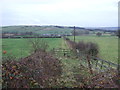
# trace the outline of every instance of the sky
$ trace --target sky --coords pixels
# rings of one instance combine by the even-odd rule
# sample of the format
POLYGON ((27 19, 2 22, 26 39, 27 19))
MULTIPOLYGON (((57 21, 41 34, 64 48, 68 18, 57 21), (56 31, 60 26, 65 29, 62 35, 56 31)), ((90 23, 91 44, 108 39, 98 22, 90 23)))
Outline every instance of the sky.
POLYGON ((0 0, 0 22, 2 26, 19 25, 52 25, 69 26, 73 26, 90 27, 117 27, 118 25, 118 1, 120 0, 0 0))

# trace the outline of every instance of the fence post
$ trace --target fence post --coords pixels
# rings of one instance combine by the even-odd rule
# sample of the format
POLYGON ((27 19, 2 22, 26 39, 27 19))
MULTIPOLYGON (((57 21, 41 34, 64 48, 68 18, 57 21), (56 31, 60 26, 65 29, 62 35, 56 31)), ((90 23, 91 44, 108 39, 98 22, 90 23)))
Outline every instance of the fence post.
POLYGON ((97 59, 96 62, 96 66, 97 68, 98 61, 97 59))
POLYGON ((90 73, 93 74, 92 68, 90 62, 90 55, 87 55, 88 66, 90 70, 90 73))
POLYGON ((110 62, 109 64, 109 69, 110 67, 110 62))
POLYGON ((101 62, 102 66, 101 64, 101 70, 103 66, 103 61, 101 62))

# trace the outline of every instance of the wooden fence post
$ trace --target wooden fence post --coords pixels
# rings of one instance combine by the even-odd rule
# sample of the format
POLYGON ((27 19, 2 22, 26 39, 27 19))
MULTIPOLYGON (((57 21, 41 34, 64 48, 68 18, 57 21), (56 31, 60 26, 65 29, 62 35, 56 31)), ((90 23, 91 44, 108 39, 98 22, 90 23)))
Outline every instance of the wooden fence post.
POLYGON ((97 59, 96 62, 96 66, 97 68, 98 61, 97 59))
POLYGON ((101 64, 101 68, 102 70, 103 61, 101 62, 102 66, 101 64))
POLYGON ((88 66, 91 74, 93 74, 92 68, 90 62, 90 55, 87 55, 88 66))
POLYGON ((109 69, 110 67, 110 62, 109 64, 109 69))

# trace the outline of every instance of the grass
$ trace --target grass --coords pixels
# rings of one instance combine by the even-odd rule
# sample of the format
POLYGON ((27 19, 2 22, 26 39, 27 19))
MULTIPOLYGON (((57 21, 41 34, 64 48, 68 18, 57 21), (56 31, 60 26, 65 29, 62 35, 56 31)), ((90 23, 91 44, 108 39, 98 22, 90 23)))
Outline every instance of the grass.
MULTIPOLYGON (((99 57, 105 60, 106 60, 116 63, 118 62, 118 38, 114 36, 105 35, 105 36, 98 37, 96 36, 76 36, 76 42, 82 41, 89 42, 93 42, 98 44, 99 48, 99 57)), ((73 40, 73 37, 68 37, 72 40, 73 40)))
MULTIPOLYGON (((105 35, 100 37, 98 37, 94 35, 90 36, 76 36, 76 42, 81 41, 90 42, 90 41, 98 44, 100 52, 99 53, 99 57, 102 59, 110 61, 114 63, 117 63, 118 55, 118 38, 114 36, 105 35)), ((9 55, 11 54, 19 58, 22 57, 28 56, 30 53, 31 48, 29 42, 28 44, 28 39, 4 39, 2 40, 3 42, 2 41, 3 45, 2 43, 3 48, 2 49, 7 51, 7 54, 5 55, 9 55)), ((53 49, 54 48, 67 48, 66 43, 65 45, 62 38, 44 38, 45 41, 48 42, 49 47, 48 50, 49 51, 53 49)), ((72 40, 73 40, 73 37, 71 36, 68 37, 72 40)), ((5 56, 4 54, 3 56, 5 56)))
MULTIPOLYGON (((60 86, 69 87, 74 87, 78 86, 81 87, 85 84, 89 85, 91 82, 90 80, 92 76, 89 72, 89 71, 86 67, 82 67, 81 64, 80 60, 73 57, 69 58, 62 56, 58 58, 62 61, 62 66, 63 70, 62 75, 59 82, 61 84, 59 84, 60 86)), ((100 51, 100 55, 98 55, 102 58, 107 57, 106 61, 107 60, 112 60, 111 58, 117 57, 117 48, 118 50, 117 43, 117 38, 115 37, 106 36, 104 37, 88 36, 77 36, 76 39, 77 42, 83 40, 86 42, 93 41, 91 42, 95 42, 99 45, 100 51)), ((22 57, 24 57, 30 54, 30 51, 31 47, 29 43, 28 44, 28 39, 2 39, 3 43, 3 50, 6 50, 7 52, 6 56, 7 55, 12 54, 19 58, 21 57, 21 49, 23 49, 22 53, 22 57)), ((66 44, 62 38, 44 38, 45 41, 48 42, 49 46, 48 51, 49 51, 54 48, 68 48, 66 44)), ((74 38, 72 37, 68 37, 72 39, 74 38)), ((114 62, 116 62, 115 60, 114 62)))
POLYGON ((61 81, 64 87, 75 87, 84 83, 84 81, 83 83, 80 79, 78 82, 77 78, 79 77, 75 77, 77 76, 75 75, 80 76, 83 78, 92 76, 87 68, 81 66, 79 60, 78 59, 74 59, 62 57, 61 61, 63 65, 63 70, 62 77, 61 81))
MULTIPOLYGON (((85 78, 91 76, 88 69, 84 67, 82 67, 81 68, 79 59, 77 59, 74 57, 69 58, 62 56, 61 57, 57 57, 61 60, 62 66, 62 71, 63 69, 62 73, 61 78, 60 78, 58 83, 60 83, 57 85, 65 87, 75 87, 84 85, 84 84, 81 80, 77 80, 77 78, 80 78, 77 76, 81 76, 81 78, 85 78)), ((26 57, 29 53, 30 46, 27 39, 3 39, 3 49, 10 52, 14 52, 11 54, 17 55, 15 56, 22 57, 19 55, 21 51, 20 52, 21 47, 27 51, 27 53, 23 55, 26 55, 26 57)), ((67 48, 67 46, 65 42, 62 38, 45 38, 44 40, 48 42, 50 46, 48 49, 48 51, 52 49, 53 48, 67 48)), ((8 54, 7 52, 6 56, 8 54)), ((23 53, 25 53, 24 51, 23 53)))
POLYGON ((4 52, 4 50, 8 52, 2 56, 11 55, 18 57, 18 58, 21 57, 28 56, 29 54, 30 49, 29 44, 28 44, 26 39, 3 39, 2 42, 2 48, 4 52))
MULTIPOLYGON (((3 52, 4 50, 8 52, 5 54, 3 54, 3 56, 12 55, 18 58, 22 57, 26 57, 26 56, 30 55, 31 49, 32 48, 28 40, 29 39, 2 39, 2 48, 3 52)), ((49 46, 48 51, 49 51, 54 48, 60 48, 61 46, 61 40, 63 39, 59 38, 44 38, 44 39, 48 44, 49 46)))
MULTIPOLYGON (((89 71, 86 67, 81 66, 81 63, 79 59, 74 56, 69 57, 69 58, 64 56, 64 55, 59 56, 59 52, 57 55, 57 59, 59 57, 60 60, 62 64, 62 71, 63 69, 61 77, 59 81, 59 86, 64 87, 69 87, 67 88, 74 87, 78 87, 76 86, 83 87, 81 86, 85 84, 84 83, 86 83, 86 84, 90 82, 89 81, 88 79, 87 82, 82 82, 83 81, 79 79, 81 76, 82 79, 87 77, 91 77, 92 76, 89 71)), ((62 45, 61 48, 65 48, 63 49, 67 48, 68 50, 68 47, 65 41, 62 39, 62 43, 61 41, 62 45)))

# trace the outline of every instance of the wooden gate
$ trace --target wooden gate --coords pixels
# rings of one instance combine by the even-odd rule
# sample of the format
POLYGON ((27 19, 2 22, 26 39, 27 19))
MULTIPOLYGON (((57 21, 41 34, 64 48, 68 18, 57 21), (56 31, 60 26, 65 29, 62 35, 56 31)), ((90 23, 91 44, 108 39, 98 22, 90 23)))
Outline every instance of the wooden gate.
POLYGON ((72 52, 70 49, 66 49, 58 48, 57 49, 53 49, 53 53, 56 55, 61 56, 71 56, 72 52))

